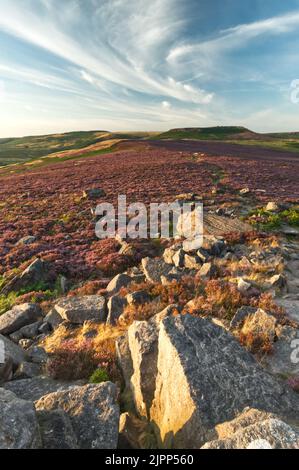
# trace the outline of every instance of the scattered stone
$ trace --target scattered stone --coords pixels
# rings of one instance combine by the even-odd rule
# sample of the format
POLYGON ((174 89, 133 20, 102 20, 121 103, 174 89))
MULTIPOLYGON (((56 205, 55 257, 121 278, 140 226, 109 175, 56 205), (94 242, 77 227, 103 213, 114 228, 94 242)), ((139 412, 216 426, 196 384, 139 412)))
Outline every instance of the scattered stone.
POLYGON ((279 210, 279 207, 277 203, 275 202, 269 202, 265 208, 266 211, 271 212, 275 212, 279 210))
POLYGON ((117 387, 113 384, 109 382, 96 385, 88 385, 81 387, 76 387, 67 391, 53 393, 45 396, 36 402, 36 409, 39 411, 46 411, 63 410, 69 419, 75 434, 80 449, 116 449, 118 441, 119 415, 119 408, 117 402, 117 387))
POLYGON ((238 291, 243 294, 247 293, 250 289, 251 288, 251 284, 250 283, 245 281, 244 279, 240 279, 238 282, 238 291))
POLYGON ((285 277, 283 275, 279 274, 278 275, 274 275, 269 281, 269 285, 274 288, 281 289, 282 289, 285 287, 286 283, 285 277))
POLYGON ((54 331, 63 321, 64 321, 61 315, 57 312, 55 308, 52 308, 49 312, 44 319, 50 326, 54 331))
POLYGON ((260 337, 265 339, 264 340, 268 339, 272 345, 273 344, 276 332, 277 319, 273 316, 266 313, 263 309, 258 309, 256 312, 250 315, 246 318, 243 326, 241 331, 245 336, 249 335, 256 339, 260 337))
POLYGON ((210 257, 209 253, 205 250, 202 248, 200 248, 197 252, 197 256, 199 257, 203 264, 204 263, 205 263, 209 261, 210 257))
POLYGON ((21 449, 36 449, 41 447, 41 441, 39 432, 39 428, 34 407, 32 402, 19 399, 11 392, 4 389, 0 389, 0 449, 4 450, 21 449))
POLYGON ((136 291, 126 296, 127 303, 130 305, 140 305, 148 303, 152 301, 152 297, 149 295, 147 291, 136 291))
POLYGON ((46 364, 48 360, 48 355, 44 349, 44 348, 36 346, 32 346, 27 350, 27 354, 30 361, 36 364, 46 364))
POLYGON ((248 188, 244 188, 240 190, 240 194, 242 195, 246 195, 250 193, 250 189, 248 188))
POLYGON ((157 258, 153 259, 149 258, 144 258, 142 261, 142 267, 147 280, 152 283, 160 282, 161 280, 161 276, 167 276, 170 271, 171 271, 172 267, 164 261, 161 259, 157 258))
POLYGON ((206 251, 211 255, 216 257, 220 256, 225 248, 225 244, 224 239, 211 235, 205 235, 203 241, 201 249, 202 249, 206 251))
POLYGON ((277 338, 273 345, 271 355, 263 356, 262 364, 270 373, 278 377, 295 377, 299 375, 299 330, 288 326, 276 328, 277 338))
POLYGON ((216 276, 217 274, 217 268, 211 263, 204 263, 199 272, 199 276, 203 278, 210 279, 216 276))
POLYGON ((111 280, 111 281, 108 285, 106 290, 109 295, 115 295, 123 288, 125 288, 129 286, 133 281, 131 277, 126 274, 119 274, 111 280))
POLYGON ((123 314, 125 309, 128 304, 127 299, 116 295, 111 297, 110 298, 108 302, 108 311, 107 324, 111 325, 115 325, 120 316, 123 314))
POLYGON ((176 247, 172 247, 168 248, 164 251, 163 258, 165 262, 165 263, 169 264, 173 264, 173 258, 175 255, 177 251, 178 250, 174 248, 176 247))
POLYGON ((42 314, 40 307, 36 304, 24 304, 13 307, 13 309, 7 312, 0 316, 0 334, 9 335, 19 330, 23 327, 31 324, 37 321, 41 318, 42 314))
POLYGON ((92 296, 75 297, 71 297, 60 300, 55 306, 55 309, 61 317, 71 323, 76 324, 82 324, 87 321, 92 321, 101 323, 106 321, 107 312, 106 311, 106 301, 104 297, 96 295, 90 295, 92 296))
POLYGON ((277 299, 276 302, 277 304, 285 309, 286 314, 289 319, 298 323, 299 325, 299 300, 277 299))
POLYGON ((200 270, 202 266, 202 263, 199 257, 197 256, 191 256, 186 254, 184 258, 184 264, 186 268, 191 269, 200 270))
POLYGON ((18 241, 17 245, 30 245, 36 242, 36 237, 34 236, 27 236, 23 238, 18 241))
POLYGON ((185 258, 185 254, 184 250, 181 249, 177 251, 173 257, 173 263, 177 268, 181 268, 184 267, 185 258))
POLYGON ((234 330, 238 328, 243 324, 245 320, 249 315, 253 315, 257 310, 255 307, 245 306, 243 306, 237 311, 230 324, 230 330, 234 330))
POLYGON ((107 196, 104 190, 100 188, 94 188, 92 189, 88 189, 84 191, 83 192, 83 198, 90 199, 95 199, 107 196))
POLYGON ((34 342, 32 341, 34 340, 25 339, 21 339, 19 342, 19 346, 25 350, 26 350, 31 346, 32 346, 34 342))

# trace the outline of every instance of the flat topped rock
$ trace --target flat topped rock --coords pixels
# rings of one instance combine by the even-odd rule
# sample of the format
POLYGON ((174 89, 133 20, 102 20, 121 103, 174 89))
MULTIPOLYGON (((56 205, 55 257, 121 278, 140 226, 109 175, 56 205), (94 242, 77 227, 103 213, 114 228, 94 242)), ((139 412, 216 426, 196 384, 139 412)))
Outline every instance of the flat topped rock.
POLYGON ((204 230, 204 234, 220 236, 233 232, 237 232, 242 233, 252 231, 252 226, 244 222, 237 218, 236 219, 227 217, 220 216, 215 214, 204 214, 204 224, 203 228, 204 230))
POLYGON ((106 301, 104 297, 95 295, 90 296, 74 297, 65 298, 61 300, 55 305, 55 309, 58 313, 63 319, 75 324, 82 324, 87 321, 104 322, 106 321, 107 312, 106 309, 106 301))
POLYGON ((14 393, 17 397, 24 400, 28 400, 35 401, 40 399, 41 397, 53 392, 62 391, 68 390, 76 386, 80 386, 80 383, 68 383, 58 382, 47 377, 40 376, 35 378, 13 381, 6 384, 4 388, 9 391, 14 393))
POLYGON ((0 334, 8 335, 13 333, 17 331, 23 327, 34 323, 39 320, 42 316, 42 312, 40 308, 37 304, 28 304, 30 303, 16 306, 12 309, 5 313, 0 316, 0 334))

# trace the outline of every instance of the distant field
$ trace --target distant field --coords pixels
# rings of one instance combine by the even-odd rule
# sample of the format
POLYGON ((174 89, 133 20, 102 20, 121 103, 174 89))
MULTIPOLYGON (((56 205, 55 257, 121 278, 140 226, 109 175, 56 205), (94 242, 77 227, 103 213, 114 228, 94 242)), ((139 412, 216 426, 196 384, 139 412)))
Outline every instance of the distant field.
POLYGON ((87 148, 89 151, 88 155, 92 155, 94 151, 110 147, 102 144, 109 141, 113 144, 120 140, 133 139, 140 139, 151 136, 153 134, 140 132, 132 133, 112 133, 105 131, 91 131, 89 132, 74 132, 62 134, 58 134, 39 136, 35 136, 20 138, 16 138, 0 139, 0 166, 3 166, 28 162, 52 155, 54 159, 61 157, 65 159, 68 157, 72 158, 71 150, 76 152, 72 155, 78 158, 78 151, 82 151, 87 148), (98 148, 91 148, 99 144, 98 148), (68 155, 64 153, 70 151, 68 155))

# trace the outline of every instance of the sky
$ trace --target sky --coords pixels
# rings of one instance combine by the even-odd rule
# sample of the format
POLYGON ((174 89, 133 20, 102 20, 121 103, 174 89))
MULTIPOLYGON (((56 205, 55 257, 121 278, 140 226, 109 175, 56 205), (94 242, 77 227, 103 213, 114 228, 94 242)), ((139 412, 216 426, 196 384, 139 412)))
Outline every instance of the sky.
POLYGON ((294 80, 299 80, 299 0, 143 0, 0 0, 0 137, 45 134, 81 130, 156 131, 179 127, 195 127, 221 125, 242 125, 259 132, 280 131, 299 131, 299 103, 291 99, 294 80))

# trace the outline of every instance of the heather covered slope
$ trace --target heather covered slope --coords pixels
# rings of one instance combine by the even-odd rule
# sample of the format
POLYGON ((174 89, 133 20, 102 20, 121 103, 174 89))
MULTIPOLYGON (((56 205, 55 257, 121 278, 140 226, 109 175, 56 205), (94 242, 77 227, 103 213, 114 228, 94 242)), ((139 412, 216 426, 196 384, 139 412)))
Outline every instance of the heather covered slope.
POLYGON ((39 136, 32 136, 20 138, 12 138, 0 139, 0 167, 5 165, 28 162, 48 156, 52 158, 62 158, 87 154, 107 148, 124 139, 138 139, 150 136, 150 133, 135 132, 129 133, 114 133, 98 130, 100 131, 73 132, 62 134, 58 134, 39 136))

